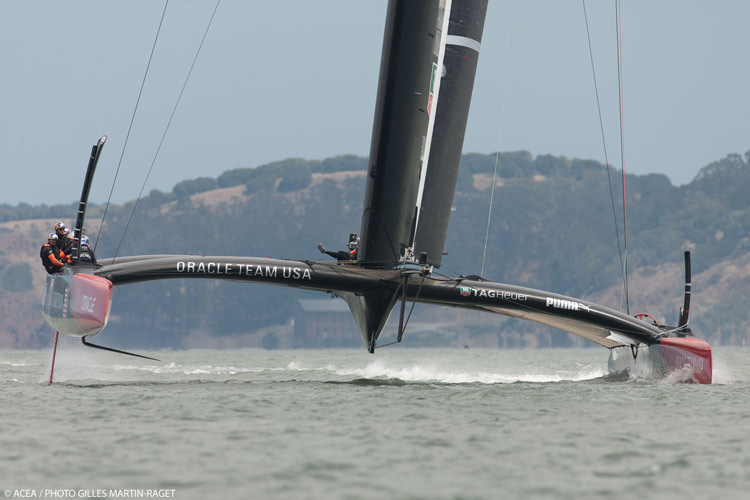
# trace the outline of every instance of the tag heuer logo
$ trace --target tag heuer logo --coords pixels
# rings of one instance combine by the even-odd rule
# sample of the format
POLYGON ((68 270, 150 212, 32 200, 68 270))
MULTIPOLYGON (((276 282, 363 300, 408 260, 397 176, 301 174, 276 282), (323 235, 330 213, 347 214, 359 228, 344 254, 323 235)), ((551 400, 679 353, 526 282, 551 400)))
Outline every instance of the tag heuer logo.
POLYGON ((463 296, 469 296, 471 293, 471 288, 469 287, 460 287, 460 295, 463 296))

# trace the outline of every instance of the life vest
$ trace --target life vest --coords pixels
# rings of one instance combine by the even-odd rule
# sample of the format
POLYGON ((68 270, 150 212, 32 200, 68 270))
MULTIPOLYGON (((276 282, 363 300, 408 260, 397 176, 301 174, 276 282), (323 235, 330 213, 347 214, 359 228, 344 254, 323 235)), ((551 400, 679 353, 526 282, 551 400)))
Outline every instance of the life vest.
POLYGON ((86 246, 82 246, 79 251, 78 262, 88 264, 96 264, 96 259, 93 252, 90 248, 86 246))
POLYGON ((40 250, 40 256, 43 265, 49 274, 54 274, 62 272, 63 264, 60 251, 56 246, 52 247, 49 243, 45 243, 40 250))
POLYGON ((74 239, 66 236, 58 237, 58 246, 61 251, 66 255, 70 255, 74 241, 74 239))

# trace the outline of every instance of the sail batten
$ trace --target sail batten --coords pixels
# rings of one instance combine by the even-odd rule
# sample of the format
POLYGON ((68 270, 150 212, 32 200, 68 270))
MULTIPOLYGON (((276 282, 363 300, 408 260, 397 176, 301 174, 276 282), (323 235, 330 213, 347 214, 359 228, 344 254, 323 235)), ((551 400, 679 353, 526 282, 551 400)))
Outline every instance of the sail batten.
POLYGON ((446 45, 452 45, 465 47, 473 50, 479 53, 481 46, 481 42, 469 37, 462 36, 456 35, 447 35, 446 41, 446 45))

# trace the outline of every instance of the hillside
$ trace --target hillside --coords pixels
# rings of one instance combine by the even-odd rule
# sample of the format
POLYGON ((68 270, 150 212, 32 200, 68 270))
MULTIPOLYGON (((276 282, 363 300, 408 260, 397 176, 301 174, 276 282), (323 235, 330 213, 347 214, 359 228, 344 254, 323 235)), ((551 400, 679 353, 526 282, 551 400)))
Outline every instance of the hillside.
MULTIPOLYGON (((267 256, 319 260, 318 241, 330 248, 344 247, 349 232, 359 231, 366 172, 365 158, 345 156, 322 161, 288 160, 259 167, 230 170, 218 177, 182 181, 169 193, 154 191, 140 201, 120 246, 121 239, 134 204, 110 207, 97 250, 97 256, 128 255, 162 253, 267 256)), ((704 168, 692 183, 676 188, 662 175, 628 176, 629 305, 631 313, 648 312, 661 321, 674 324, 682 298, 682 251, 690 248, 693 256, 692 330, 715 344, 747 345, 750 340, 746 299, 750 292, 750 211, 744 197, 750 188, 749 158, 731 155, 704 168)), ((500 155, 484 276, 494 281, 513 283, 590 299, 620 309, 622 286, 618 240, 623 241, 622 229, 615 231, 607 172, 599 163, 518 152, 500 155)), ((286 339, 300 298, 326 298, 317 294, 274 287, 196 280, 176 280, 130 285, 116 289, 109 326, 98 340, 108 345, 128 347, 172 347, 258 345, 270 331, 286 339)), ((0 348, 43 347, 53 338, 38 311, 45 273, 38 260, 38 250, 56 220, 71 221, 75 206, 39 207, 1 205, 0 232, 9 243, 1 249, 0 348)), ((411 334, 406 335, 407 345, 474 345, 514 347, 588 345, 576 337, 526 322, 450 309, 417 305, 411 334)), ((463 156, 441 274, 480 274, 495 156, 471 154, 463 156)), ((87 222, 88 233, 95 240, 103 207, 91 207, 87 222)), ((621 189, 614 187, 617 219, 621 221, 621 189)))

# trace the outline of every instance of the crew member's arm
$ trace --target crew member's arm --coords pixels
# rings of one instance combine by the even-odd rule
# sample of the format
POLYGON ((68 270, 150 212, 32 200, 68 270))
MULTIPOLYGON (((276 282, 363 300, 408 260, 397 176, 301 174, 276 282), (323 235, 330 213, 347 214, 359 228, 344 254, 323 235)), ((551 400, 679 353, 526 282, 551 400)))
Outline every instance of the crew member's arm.
MULTIPOLYGON (((64 263, 57 259, 53 252, 50 252, 49 257, 49 259, 54 265, 62 267, 64 263)), ((61 251, 61 257, 64 257, 64 255, 61 251)))

